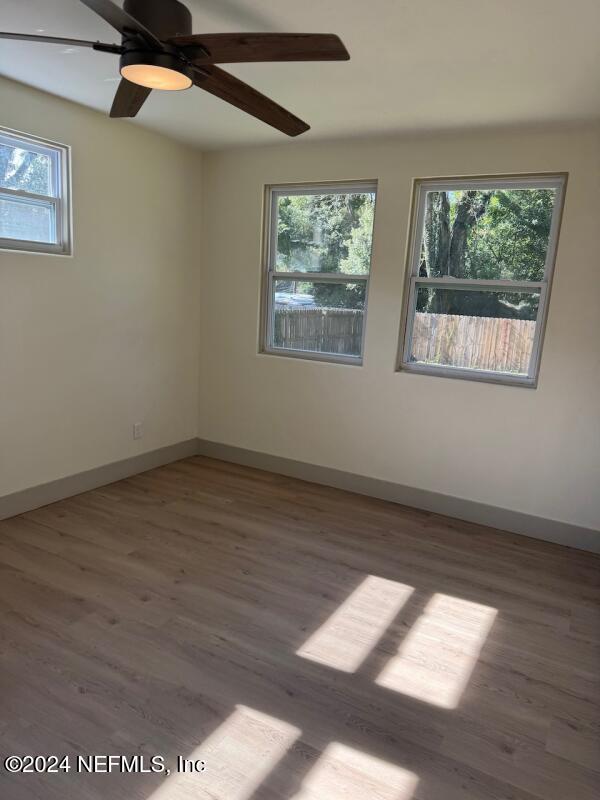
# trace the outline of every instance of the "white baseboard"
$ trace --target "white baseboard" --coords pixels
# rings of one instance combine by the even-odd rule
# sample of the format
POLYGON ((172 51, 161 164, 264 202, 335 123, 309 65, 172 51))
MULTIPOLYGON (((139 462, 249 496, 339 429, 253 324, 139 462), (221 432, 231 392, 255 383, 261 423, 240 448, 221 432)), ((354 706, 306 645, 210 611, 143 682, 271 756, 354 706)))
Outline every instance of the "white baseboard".
POLYGON ((193 455, 203 455, 365 495, 471 522, 590 552, 600 553, 600 531, 469 500, 286 458, 201 439, 192 439, 135 456, 8 495, 0 497, 0 520, 5 519, 193 455))
POLYGON ((198 454, 257 468, 381 499, 451 517, 594 553, 600 553, 600 531, 491 505, 360 475, 237 447, 198 439, 198 454))
POLYGON ((197 454, 198 450, 198 443, 196 438, 141 454, 30 488, 8 495, 0 497, 0 520, 73 496, 175 461, 197 454))

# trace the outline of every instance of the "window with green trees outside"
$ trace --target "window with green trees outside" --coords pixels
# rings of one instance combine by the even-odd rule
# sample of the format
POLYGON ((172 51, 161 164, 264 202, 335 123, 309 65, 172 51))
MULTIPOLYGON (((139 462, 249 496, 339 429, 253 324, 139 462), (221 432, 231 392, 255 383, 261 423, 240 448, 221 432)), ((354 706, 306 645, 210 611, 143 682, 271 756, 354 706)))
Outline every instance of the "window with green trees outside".
POLYGON ((533 386, 537 385, 542 343, 559 232, 566 175, 545 175, 417 180, 415 184, 412 229, 405 291, 399 369, 437 375, 533 386))
POLYGON ((359 364, 362 358, 377 186, 373 181, 349 184, 323 184, 269 187, 267 193, 266 267, 263 338, 263 350, 267 352, 359 364))

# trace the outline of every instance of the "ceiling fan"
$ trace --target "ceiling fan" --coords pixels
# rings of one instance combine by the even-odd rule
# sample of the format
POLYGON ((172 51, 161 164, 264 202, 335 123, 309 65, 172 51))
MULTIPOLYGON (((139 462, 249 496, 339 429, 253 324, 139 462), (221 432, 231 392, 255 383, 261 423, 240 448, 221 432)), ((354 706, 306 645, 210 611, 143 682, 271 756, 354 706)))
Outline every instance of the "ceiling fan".
POLYGON ((135 117, 153 89, 171 91, 187 89, 194 85, 220 98, 290 136, 296 136, 308 130, 310 126, 264 95, 215 65, 223 63, 349 60, 350 56, 339 37, 333 34, 255 33, 192 34, 192 17, 187 7, 177 0, 124 0, 123 9, 111 0, 80 0, 121 33, 121 45, 74 39, 15 33, 0 32, 0 38, 91 48, 98 51, 119 55, 121 80, 110 113, 110 117, 135 117))

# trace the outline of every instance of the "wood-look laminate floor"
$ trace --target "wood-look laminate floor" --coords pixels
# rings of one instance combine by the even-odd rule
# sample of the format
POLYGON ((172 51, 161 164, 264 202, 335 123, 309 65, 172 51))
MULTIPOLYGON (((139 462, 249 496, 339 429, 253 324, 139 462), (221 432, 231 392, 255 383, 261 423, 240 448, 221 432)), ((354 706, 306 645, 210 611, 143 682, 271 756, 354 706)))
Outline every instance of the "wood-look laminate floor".
POLYGON ((198 457, 179 462, 0 523, 0 749, 3 757, 10 754, 70 755, 70 773, 10 775, 0 767, 0 797, 4 800, 403 800, 597 800, 600 796, 599 557, 271 474, 198 457), (203 774, 77 774, 77 755, 163 755, 172 769, 177 755, 206 762, 203 774))

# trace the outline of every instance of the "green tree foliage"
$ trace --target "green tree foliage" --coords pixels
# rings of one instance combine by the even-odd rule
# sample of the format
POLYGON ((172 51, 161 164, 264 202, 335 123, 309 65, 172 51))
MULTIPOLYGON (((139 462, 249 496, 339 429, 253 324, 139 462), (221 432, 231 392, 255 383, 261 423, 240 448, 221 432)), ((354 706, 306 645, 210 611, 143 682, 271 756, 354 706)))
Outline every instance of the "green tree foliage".
POLYGON ((486 214, 481 224, 472 230, 468 251, 468 270, 479 278, 539 281, 543 276, 555 194, 554 190, 537 190, 515 190, 496 192, 492 195, 486 214))
MULTIPOLYGON (((421 276, 435 277, 450 276, 459 279, 487 279, 540 280, 543 274, 555 193, 553 189, 524 189, 518 190, 431 192, 427 193, 420 267, 421 276)), ((298 195, 279 198, 278 214, 278 270, 305 272, 327 272, 351 274, 368 274, 370 264, 375 196, 369 193, 359 194, 298 195)), ((443 313, 535 319, 539 297, 530 294, 466 291, 431 290, 419 292, 417 310, 443 313)), ((328 307, 361 308, 364 304, 364 285, 359 282, 355 284, 312 284, 308 281, 290 283, 288 289, 313 294, 316 302, 328 307)))
MULTIPOLYGON (((278 210, 278 253, 277 270, 290 271, 365 274, 369 272, 375 197, 374 193, 354 194, 295 195, 280 198, 278 210)), ((317 303, 327 307, 361 308, 364 304, 364 286, 361 281, 354 284, 339 284, 317 283, 311 292, 317 303)), ((309 290, 308 282, 296 282, 295 291, 309 290)))
MULTIPOLYGON (((420 275, 430 277, 452 276, 459 279, 477 279, 542 280, 555 195, 552 189, 442 192, 429 192, 426 201, 420 268, 420 275)), ((537 312, 538 296, 525 294, 518 295, 519 302, 515 303, 516 294, 467 291, 433 290, 419 294, 418 310, 442 313, 534 319, 537 312)))
POLYGON ((373 195, 360 195, 365 198, 357 210, 358 223, 353 225, 350 232, 350 239, 345 242, 347 257, 341 260, 340 271, 347 274, 364 274, 369 272, 371 259, 372 241, 374 218, 375 199, 373 195))

